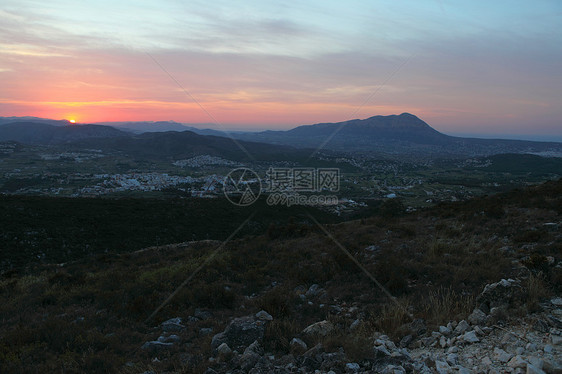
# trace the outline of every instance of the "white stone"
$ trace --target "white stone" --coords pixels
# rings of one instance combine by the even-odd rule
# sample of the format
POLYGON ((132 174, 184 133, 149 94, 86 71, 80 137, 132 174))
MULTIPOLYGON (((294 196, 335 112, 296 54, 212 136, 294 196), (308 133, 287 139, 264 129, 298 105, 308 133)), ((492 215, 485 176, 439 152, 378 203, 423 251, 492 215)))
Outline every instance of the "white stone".
POLYGON ((483 324, 486 320, 486 314, 479 309, 477 307, 468 318, 468 321, 473 325, 478 325, 483 324))
POLYGON ((230 347, 225 343, 222 343, 217 349, 217 353, 224 356, 228 355, 233 352, 232 351, 230 347))
POLYGON ((273 319, 273 318, 270 314, 263 310, 259 311, 261 312, 256 313, 255 317, 260 320, 265 321, 272 321, 273 319))
POLYGON ((481 360, 482 364, 488 367, 492 365, 492 360, 487 356, 486 356, 481 360))
POLYGON ((390 356, 391 355, 387 348, 383 345, 379 345, 381 346, 376 346, 375 349, 376 350, 380 352, 386 356, 390 356))
POLYGON ((446 362, 437 360, 436 359, 435 364, 437 373, 442 374, 449 374, 451 370, 451 368, 446 362))
POLYGON ((332 323, 326 320, 324 320, 313 324, 309 326, 303 330, 303 333, 307 335, 315 335, 326 336, 335 329, 332 323))
POLYGON ((526 350, 533 352, 537 350, 538 348, 536 344, 531 342, 527 344, 525 348, 526 348, 526 350))
POLYGON ((453 366, 458 364, 458 355, 453 353, 449 354, 448 353, 446 360, 448 364, 453 365, 453 366))
POLYGON ((462 334, 468 330, 469 326, 469 324, 464 320, 462 320, 457 326, 454 331, 458 334, 462 334))
POLYGON ((527 359, 529 363, 530 364, 537 368, 542 369, 543 369, 544 363, 545 362, 541 359, 537 357, 533 356, 529 356, 527 359))
POLYGON ((513 356, 513 355, 506 352, 502 349, 496 347, 495 349, 494 347, 494 352, 495 358, 499 361, 503 363, 507 363, 513 356))
POLYGON ((460 350, 457 348, 459 347, 454 346, 450 347, 447 351, 447 353, 456 353, 460 350))
POLYGON ((360 369, 360 365, 356 363, 347 363, 346 365, 346 369, 349 370, 351 370, 353 372, 358 372, 360 369))
POLYGON ((307 345, 305 342, 298 338, 293 338, 290 343, 291 348, 295 349, 299 349, 305 351, 307 350, 307 345))
POLYGON ((463 340, 468 343, 475 343, 480 341, 481 340, 477 337, 475 332, 473 331, 469 331, 471 332, 466 332, 463 336, 463 340))
POLYGON ((526 373, 527 374, 546 374, 542 369, 538 368, 531 364, 527 364, 526 373))
POLYGON ((526 368, 527 363, 523 358, 521 355, 515 355, 507 364, 508 366, 514 369, 519 368, 526 368))

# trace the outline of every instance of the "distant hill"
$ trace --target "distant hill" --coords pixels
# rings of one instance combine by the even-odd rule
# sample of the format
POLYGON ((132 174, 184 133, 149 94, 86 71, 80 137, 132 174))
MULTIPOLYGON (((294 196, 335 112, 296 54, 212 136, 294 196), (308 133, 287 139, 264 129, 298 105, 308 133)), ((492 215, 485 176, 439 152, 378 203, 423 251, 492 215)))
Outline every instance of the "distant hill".
POLYGON ((0 117, 0 126, 3 125, 12 123, 17 122, 30 122, 47 124, 55 126, 66 126, 72 124, 67 120, 57 120, 35 117, 29 116, 17 117, 14 116, 10 117, 0 117))
POLYGON ((138 122, 101 122, 96 124, 100 125, 109 126, 119 129, 136 133, 153 132, 158 132, 177 131, 179 132, 194 129, 190 127, 174 121, 142 121, 138 122))
POLYGON ((325 149, 350 152, 354 151, 369 152, 373 151, 394 154, 455 155, 487 155, 505 153, 527 153, 550 152, 562 154, 562 143, 493 139, 484 139, 453 137, 439 132, 414 115, 407 113, 398 115, 376 116, 362 120, 358 119, 337 123, 325 123, 301 126, 287 131, 267 131, 256 133, 231 134, 236 138, 277 144, 288 144, 298 147, 316 148, 321 146, 325 149))
MULTIPOLYGON (((107 122, 103 125, 71 125, 67 122, 42 119, 22 121, 25 117, 0 117, 0 141, 11 140, 35 144, 55 144, 90 138, 125 138, 105 144, 101 141, 96 141, 100 148, 117 146, 126 148, 140 155, 144 151, 145 155, 154 154, 162 156, 166 150, 174 154, 186 154, 192 150, 180 150, 182 142, 196 140, 190 147, 194 149, 202 149, 220 141, 201 138, 193 138, 193 134, 218 137, 228 145, 223 151, 217 147, 213 148, 216 152, 229 152, 231 144, 238 148, 230 138, 256 143, 264 143, 310 150, 309 155, 316 149, 329 150, 348 153, 361 152, 414 157, 423 156, 428 157, 484 156, 509 153, 531 153, 562 157, 562 143, 498 139, 486 139, 455 137, 441 133, 416 116, 408 113, 403 113, 399 115, 375 116, 363 120, 358 119, 337 123, 323 123, 312 125, 305 125, 286 131, 240 132, 226 132, 210 129, 200 129, 171 121, 149 122, 107 122), (159 149, 154 150, 148 145, 143 149, 137 147, 144 142, 158 144, 159 149), (134 135, 130 133, 145 135, 139 138, 125 139, 134 135), (189 130, 192 135, 177 135, 189 130), (16 122, 6 123, 10 119, 17 118, 16 122)), ((260 155, 268 154, 268 147, 260 146, 260 155)), ((278 151, 282 148, 271 148, 278 151)))
POLYGON ((48 145, 64 145, 76 148, 94 148, 109 151, 117 151, 141 159, 181 159, 203 154, 223 157, 232 160, 250 160, 254 158, 258 160, 284 160, 288 161, 307 158, 311 151, 288 146, 235 140, 229 137, 200 135, 190 131, 147 132, 139 134, 135 134, 117 129, 110 126, 96 125, 79 125, 53 126, 45 123, 25 122, 16 122, 0 125, 0 142, 14 141, 25 144, 48 145))
POLYGON ((67 143, 87 138, 108 138, 113 137, 128 136, 128 134, 119 130, 107 126, 93 125, 77 125, 55 126, 46 123, 36 122, 15 122, 0 125, 0 141, 14 141, 27 144, 41 144, 45 145, 67 143))
POLYGON ((301 150, 288 146, 242 141, 237 144, 230 138, 224 137, 200 135, 190 131, 172 132, 149 132, 137 135, 101 139, 97 138, 83 139, 72 144, 76 146, 119 151, 138 158, 144 158, 181 159, 203 154, 222 157, 233 160, 248 160, 251 158, 238 146, 241 145, 253 157, 259 160, 293 160, 299 158, 306 158, 310 152, 309 150, 301 150))

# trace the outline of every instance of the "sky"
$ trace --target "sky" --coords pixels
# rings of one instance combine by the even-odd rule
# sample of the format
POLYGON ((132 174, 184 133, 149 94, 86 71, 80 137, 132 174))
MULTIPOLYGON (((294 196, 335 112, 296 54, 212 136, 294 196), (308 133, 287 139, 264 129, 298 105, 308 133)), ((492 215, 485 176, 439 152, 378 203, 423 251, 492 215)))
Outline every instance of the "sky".
POLYGON ((416 115, 438 130, 450 134, 472 134, 562 140, 562 2, 541 0, 450 1, 446 0, 283 1, 113 0, 84 1, 0 0, 0 116, 34 116, 58 119, 73 119, 79 122, 172 120, 183 123, 204 123, 212 129, 286 129, 305 124, 339 121, 408 112, 416 115))

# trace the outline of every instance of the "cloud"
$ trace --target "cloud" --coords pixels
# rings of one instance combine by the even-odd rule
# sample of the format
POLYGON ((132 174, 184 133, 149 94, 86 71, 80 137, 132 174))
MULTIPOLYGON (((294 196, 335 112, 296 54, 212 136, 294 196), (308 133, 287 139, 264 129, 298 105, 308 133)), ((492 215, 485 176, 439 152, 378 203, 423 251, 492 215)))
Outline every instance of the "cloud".
POLYGON ((6 0, 7 5, 0 13, 0 70, 3 82, 3 112, 28 103, 59 108, 66 102, 99 111, 103 103, 130 116, 134 110, 153 119, 168 113, 184 120, 187 115, 202 118, 191 100, 145 52, 150 53, 186 90, 224 122, 240 122, 299 123, 344 120, 365 103, 356 117, 407 111, 423 115, 428 122, 447 128, 494 122, 498 126, 509 123, 528 124, 536 117, 546 130, 562 114, 558 100, 562 95, 562 77, 560 69, 562 35, 554 14, 542 2, 525 18, 521 10, 505 10, 496 5, 483 9, 478 5, 404 3, 404 7, 383 2, 354 2, 349 5, 338 2, 241 2, 234 6, 229 2, 217 1, 210 5, 200 1, 159 3, 149 1, 80 3, 57 1, 45 3, 27 1, 25 9, 11 0, 6 0))

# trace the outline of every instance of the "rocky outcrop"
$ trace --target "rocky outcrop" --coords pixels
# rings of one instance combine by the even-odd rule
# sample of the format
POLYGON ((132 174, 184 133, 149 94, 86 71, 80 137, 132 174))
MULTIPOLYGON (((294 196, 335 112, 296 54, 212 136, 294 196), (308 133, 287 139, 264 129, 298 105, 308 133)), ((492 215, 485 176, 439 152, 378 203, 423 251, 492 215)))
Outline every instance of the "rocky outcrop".
POLYGON ((336 326, 328 320, 319 321, 308 326, 288 343, 290 354, 279 356, 265 350, 262 344, 264 326, 269 320, 269 314, 263 311, 251 316, 233 320, 221 334, 217 334, 213 340, 215 356, 211 370, 221 373, 345 373, 441 373, 445 374, 454 373, 466 374, 473 373, 562 373, 562 329, 557 327, 558 317, 562 315, 562 300, 555 298, 543 306, 543 311, 523 319, 518 319, 509 325, 506 320, 500 325, 490 323, 494 308, 503 308, 509 312, 509 307, 517 305, 522 287, 518 280, 509 280, 487 285, 478 299, 482 307, 478 307, 464 320, 451 322, 429 332, 423 320, 415 320, 406 326, 408 335, 394 342, 386 335, 374 333, 371 339, 365 340, 367 354, 360 360, 350 360, 343 347, 327 350, 320 342, 309 349, 309 342, 322 340, 336 332, 336 326), (532 320, 544 321, 539 330, 532 327, 532 320))
POLYGON ((229 324, 224 331, 213 336, 211 344, 212 349, 214 350, 224 343, 234 350, 242 351, 251 344, 256 341, 261 342, 264 336, 266 323, 269 321, 271 316, 268 313, 267 316, 261 314, 259 319, 253 315, 234 319, 229 324))

